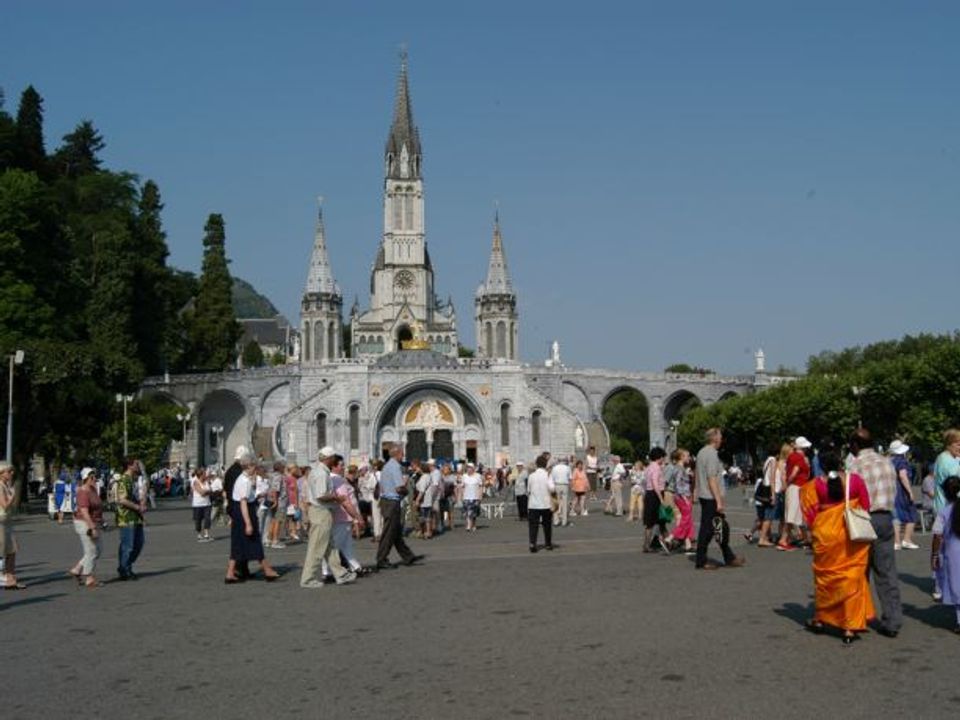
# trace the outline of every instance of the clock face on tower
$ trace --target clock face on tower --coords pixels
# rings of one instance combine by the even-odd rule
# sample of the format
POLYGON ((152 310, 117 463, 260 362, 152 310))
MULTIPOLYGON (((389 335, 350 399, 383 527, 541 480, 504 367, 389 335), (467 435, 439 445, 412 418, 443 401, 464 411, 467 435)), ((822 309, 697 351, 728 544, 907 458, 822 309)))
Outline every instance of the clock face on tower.
POLYGON ((395 287, 402 292, 408 292, 413 289, 415 282, 415 278, 412 272, 408 270, 402 270, 396 274, 394 280, 395 287))

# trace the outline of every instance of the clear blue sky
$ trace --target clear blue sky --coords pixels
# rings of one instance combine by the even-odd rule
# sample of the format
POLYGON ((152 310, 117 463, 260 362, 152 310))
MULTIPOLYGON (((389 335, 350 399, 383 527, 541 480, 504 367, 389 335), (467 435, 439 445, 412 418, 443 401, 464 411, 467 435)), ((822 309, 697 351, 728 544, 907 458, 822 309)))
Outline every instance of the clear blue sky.
POLYGON ((958 327, 957 255, 960 235, 960 3, 952 2, 431 2, 33 2, 4 3, 0 48, 0 79, 11 113, 23 88, 32 82, 45 98, 49 149, 81 119, 91 118, 107 139, 106 163, 158 181, 166 204, 164 219, 174 266, 198 271, 204 220, 210 211, 224 214, 233 273, 250 281, 295 322, 312 241, 316 195, 323 194, 332 263, 348 308, 356 293, 366 305, 369 271, 381 233, 382 154, 392 108, 399 43, 409 44, 413 108, 423 141, 428 239, 441 297, 453 293, 463 342, 473 344, 473 291, 486 273, 494 202, 499 199, 505 244, 520 303, 522 356, 538 362, 556 337, 567 364, 657 370, 679 360, 728 372, 750 372, 753 349, 762 344, 771 363, 801 367, 812 352, 922 331, 948 331, 958 327))

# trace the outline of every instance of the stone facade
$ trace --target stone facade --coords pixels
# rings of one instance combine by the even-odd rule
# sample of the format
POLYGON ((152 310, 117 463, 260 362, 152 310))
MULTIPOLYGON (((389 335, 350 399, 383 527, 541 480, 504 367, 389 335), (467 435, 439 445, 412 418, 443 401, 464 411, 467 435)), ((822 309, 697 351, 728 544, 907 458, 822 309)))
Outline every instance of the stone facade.
POLYGON ((239 444, 251 446, 264 457, 282 457, 302 463, 312 461, 319 448, 329 444, 355 463, 379 458, 391 442, 403 443, 409 458, 465 459, 489 464, 529 459, 546 450, 558 455, 583 454, 590 443, 604 453, 610 444, 602 418, 604 404, 615 393, 628 387, 643 393, 649 404, 651 444, 668 445, 682 405, 693 397, 706 405, 730 395, 751 392, 769 382, 761 363, 751 376, 679 375, 568 368, 561 362, 556 344, 553 357, 541 366, 520 363, 518 297, 509 275, 498 215, 495 220, 489 270, 475 297, 477 358, 459 358, 456 316, 452 302, 438 302, 425 234, 422 150, 411 107, 405 58, 399 76, 393 121, 385 150, 384 229, 371 276, 369 310, 351 309, 351 358, 342 349, 342 295, 330 266, 322 214, 318 220, 301 309, 300 362, 278 367, 147 379, 142 389, 192 410, 185 444, 190 465, 228 463, 239 444))

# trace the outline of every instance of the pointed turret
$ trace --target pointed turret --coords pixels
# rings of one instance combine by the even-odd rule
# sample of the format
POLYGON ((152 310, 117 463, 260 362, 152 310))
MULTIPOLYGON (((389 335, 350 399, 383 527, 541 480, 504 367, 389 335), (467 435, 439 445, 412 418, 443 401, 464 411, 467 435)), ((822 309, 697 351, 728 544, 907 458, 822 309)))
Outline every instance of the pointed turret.
POLYGON ((307 364, 318 364, 338 359, 341 354, 341 316, 343 301, 340 289, 335 282, 329 260, 325 237, 322 207, 322 198, 320 198, 321 206, 319 210, 307 281, 301 305, 301 362, 307 364))
POLYGON ((481 289, 482 293, 503 295, 514 293, 508 270, 502 239, 499 220, 499 211, 495 216, 492 247, 486 280, 481 289))
POLYGON ((477 344, 479 356, 499 359, 518 360, 518 326, 517 299, 512 286, 507 266, 499 220, 499 210, 494 220, 493 242, 486 281, 479 286, 475 297, 477 344))
POLYGON ((330 264, 325 238, 325 233, 322 204, 319 209, 314 241, 305 289, 305 293, 320 293, 339 294, 339 289, 335 282, 330 264))
POLYGON ((401 64, 397 85, 393 118, 385 150, 386 174, 389 179, 419 179, 421 167, 421 148, 418 129, 414 123, 409 88, 407 54, 405 50, 401 54, 401 64))

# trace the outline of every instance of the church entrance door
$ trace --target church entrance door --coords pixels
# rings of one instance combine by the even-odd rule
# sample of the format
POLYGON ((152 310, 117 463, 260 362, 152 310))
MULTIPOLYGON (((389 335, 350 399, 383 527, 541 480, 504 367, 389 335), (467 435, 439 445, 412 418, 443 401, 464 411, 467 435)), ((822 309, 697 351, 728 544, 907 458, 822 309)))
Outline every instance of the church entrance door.
POLYGON ((442 429, 433 431, 433 457, 436 459, 450 460, 454 459, 455 455, 452 432, 451 430, 442 429))
POLYGON ((426 434, 425 430, 409 430, 407 433, 407 439, 405 451, 405 457, 406 461, 419 460, 422 462, 428 459, 428 453, 426 434))

